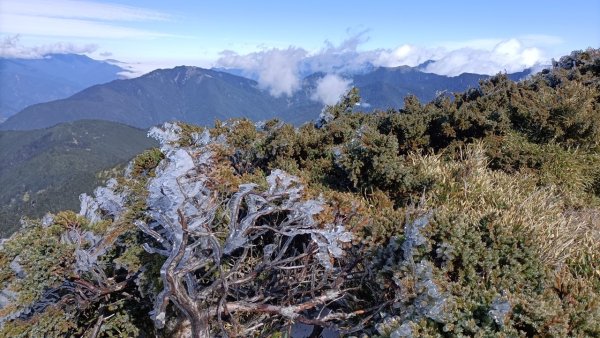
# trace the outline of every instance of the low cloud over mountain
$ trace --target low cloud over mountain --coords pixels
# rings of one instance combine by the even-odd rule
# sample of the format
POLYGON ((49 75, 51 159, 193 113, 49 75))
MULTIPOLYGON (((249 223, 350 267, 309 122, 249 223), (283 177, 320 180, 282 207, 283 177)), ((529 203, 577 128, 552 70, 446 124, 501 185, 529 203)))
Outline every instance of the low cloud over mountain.
POLYGON ((395 67, 404 65, 414 67, 421 65, 423 71, 440 75, 455 76, 465 73, 471 73, 492 75, 501 72, 514 73, 549 61, 549 57, 542 47, 556 43, 556 38, 545 36, 531 36, 503 39, 489 39, 447 43, 440 47, 427 47, 405 44, 393 49, 360 50, 368 38, 364 32, 347 39, 337 46, 327 41, 321 50, 313 52, 298 47, 274 48, 246 54, 239 54, 233 51, 224 51, 216 62, 216 67, 228 69, 237 69, 243 74, 258 81, 259 85, 275 96, 287 95, 292 96, 300 87, 301 79, 310 73, 321 72, 328 74, 356 74, 371 70, 375 67, 395 67))
POLYGON ((311 99, 315 100, 327 105, 332 105, 338 102, 341 96, 347 93, 353 80, 346 79, 334 74, 327 74, 316 82, 316 87, 314 93, 311 95, 311 99))

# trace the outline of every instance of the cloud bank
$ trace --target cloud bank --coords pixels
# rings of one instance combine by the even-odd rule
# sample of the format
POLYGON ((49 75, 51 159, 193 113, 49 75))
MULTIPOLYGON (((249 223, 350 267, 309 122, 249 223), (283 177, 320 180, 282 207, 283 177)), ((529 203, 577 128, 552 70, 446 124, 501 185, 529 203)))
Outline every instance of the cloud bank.
POLYGON ((36 59, 41 58, 48 54, 66 54, 70 53, 77 54, 83 54, 92 53, 98 49, 98 46, 94 44, 78 45, 62 42, 45 45, 31 47, 27 47, 21 44, 18 35, 5 37, 0 43, 0 57, 11 58, 36 59))
MULTIPOLYGON (((223 51, 215 65, 219 67, 241 70, 245 75, 257 80, 261 88, 268 89, 274 96, 291 95, 300 88, 301 80, 306 76, 316 72, 328 74, 349 75, 364 72, 376 67, 421 66, 421 71, 450 76, 455 76, 465 73, 472 73, 492 75, 501 72, 515 72, 544 63, 548 63, 549 59, 541 46, 560 43, 560 39, 551 36, 531 35, 518 38, 500 39, 486 39, 447 43, 433 48, 407 44, 391 49, 360 50, 360 46, 368 40, 363 32, 344 41, 337 46, 326 41, 324 47, 314 53, 298 47, 289 47, 285 49, 269 49, 243 55, 230 51, 223 51)), ((336 78, 339 85, 342 77, 323 77, 323 85, 333 86, 336 78)), ((332 98, 320 93, 315 95, 315 99, 323 102, 332 98)))
POLYGON ((317 81, 317 85, 315 90, 311 96, 312 100, 320 102, 326 105, 333 105, 337 103, 341 97, 349 91, 352 80, 346 79, 334 74, 328 74, 323 77, 317 81))
POLYGON ((492 50, 481 50, 470 48, 464 48, 448 52, 435 62, 430 64, 426 67, 425 71, 440 74, 454 76, 465 72, 483 74, 492 74, 503 71, 510 73, 516 72, 536 65, 545 60, 541 49, 534 47, 525 47, 522 42, 516 39, 511 39, 499 42, 492 50))

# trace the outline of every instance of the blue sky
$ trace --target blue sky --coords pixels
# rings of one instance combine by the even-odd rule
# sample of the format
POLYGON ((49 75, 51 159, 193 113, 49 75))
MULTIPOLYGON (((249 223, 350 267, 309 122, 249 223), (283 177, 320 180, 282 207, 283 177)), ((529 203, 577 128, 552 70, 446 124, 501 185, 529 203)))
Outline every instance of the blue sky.
POLYGON ((112 58, 131 63, 137 71, 144 72, 157 67, 170 67, 181 64, 203 66, 228 66, 248 69, 260 73, 263 62, 290 58, 297 63, 310 57, 314 65, 324 63, 317 55, 346 53, 347 58, 359 63, 368 61, 382 66, 414 65, 428 58, 442 61, 430 71, 450 75, 464 71, 493 72, 522 68, 586 47, 600 47, 600 1, 411 1, 226 1, 203 1, 165 0, 142 1, 2 0, 0 4, 0 32, 3 56, 35 57, 53 51, 86 53, 95 58, 112 58))

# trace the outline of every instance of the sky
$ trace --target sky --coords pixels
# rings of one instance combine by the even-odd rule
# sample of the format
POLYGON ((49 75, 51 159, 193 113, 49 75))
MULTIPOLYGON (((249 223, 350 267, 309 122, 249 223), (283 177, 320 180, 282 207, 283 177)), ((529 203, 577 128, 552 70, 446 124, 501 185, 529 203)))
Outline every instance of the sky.
POLYGON ((416 66, 428 60, 436 60, 424 69, 429 72, 452 76, 465 72, 492 74, 503 71, 511 72, 545 63, 576 50, 600 46, 600 0, 544 1, 425 1, 370 1, 340 0, 264 1, 121 0, 109 1, 70 0, 0 0, 0 57, 40 58, 47 53, 82 53, 96 59, 114 59, 128 63, 133 71, 130 76, 139 75, 157 68, 168 68, 180 65, 238 68, 276 96, 290 94, 296 89, 303 74, 319 71, 338 76, 323 82, 339 87, 345 80, 336 74, 360 70, 367 65, 395 67, 403 65, 416 66))

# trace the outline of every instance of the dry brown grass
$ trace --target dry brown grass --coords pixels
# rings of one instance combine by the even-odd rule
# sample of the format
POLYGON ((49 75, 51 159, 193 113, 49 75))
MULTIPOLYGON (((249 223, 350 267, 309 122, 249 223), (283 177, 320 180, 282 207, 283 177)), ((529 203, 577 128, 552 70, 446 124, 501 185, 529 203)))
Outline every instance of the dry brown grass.
POLYGON ((594 269, 598 278, 600 275, 600 209, 594 208, 575 210, 571 207, 567 197, 555 186, 537 186, 534 177, 526 175, 510 175, 503 172, 489 170, 483 146, 477 143, 463 150, 461 161, 443 161, 439 155, 411 156, 413 164, 419 166, 425 175, 435 176, 438 183, 427 195, 427 204, 441 213, 460 215, 476 223, 484 215, 495 215, 496 221, 503 225, 506 232, 518 231, 527 236, 544 263, 556 269, 568 264, 576 268, 594 269))

